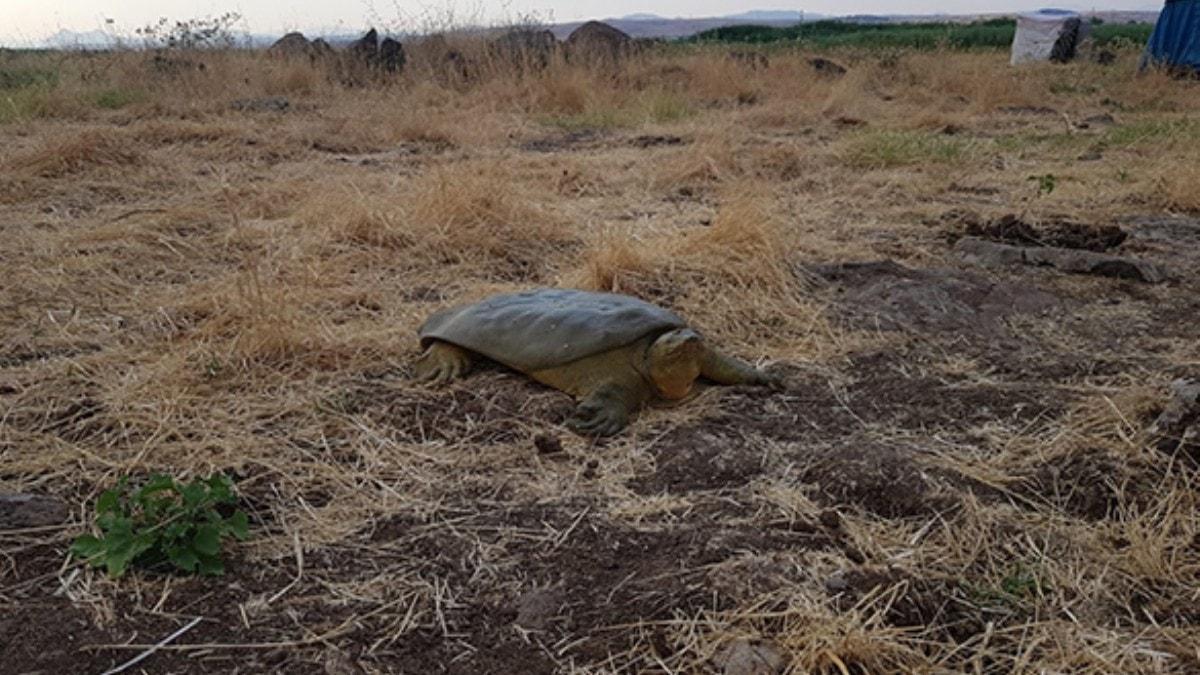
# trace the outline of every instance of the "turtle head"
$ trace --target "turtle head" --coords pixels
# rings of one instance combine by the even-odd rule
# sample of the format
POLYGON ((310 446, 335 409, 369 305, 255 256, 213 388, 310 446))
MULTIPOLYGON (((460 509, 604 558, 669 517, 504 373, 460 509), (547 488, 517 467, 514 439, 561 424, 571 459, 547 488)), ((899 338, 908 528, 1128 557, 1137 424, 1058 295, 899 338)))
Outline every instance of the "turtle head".
POLYGON ((660 397, 668 399, 682 399, 689 393, 694 382, 700 375, 702 357, 705 349, 701 336, 691 329, 681 328, 664 333, 651 343, 646 354, 646 370, 660 397))

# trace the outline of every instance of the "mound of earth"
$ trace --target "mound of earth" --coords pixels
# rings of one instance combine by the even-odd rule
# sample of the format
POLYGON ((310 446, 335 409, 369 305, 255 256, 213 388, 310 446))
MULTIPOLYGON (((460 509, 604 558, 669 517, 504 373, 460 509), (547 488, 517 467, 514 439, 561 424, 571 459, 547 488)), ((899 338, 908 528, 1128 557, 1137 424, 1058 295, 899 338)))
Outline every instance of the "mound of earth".
POLYGON ((1096 225, 1060 220, 1055 220, 1034 225, 1014 215, 1009 214, 988 222, 968 218, 963 224, 965 235, 998 242, 1026 246, 1048 246, 1102 252, 1118 247, 1128 239, 1128 233, 1116 225, 1096 225))
POLYGON ((809 270, 837 288, 840 294, 839 311, 854 324, 864 328, 891 330, 905 329, 934 333, 949 332, 975 334, 997 334, 1003 331, 1004 321, 1012 316, 1038 314, 1055 309, 1061 303, 1057 297, 1032 285, 990 280, 974 273, 943 269, 918 269, 905 267, 890 260, 818 266, 809 270))

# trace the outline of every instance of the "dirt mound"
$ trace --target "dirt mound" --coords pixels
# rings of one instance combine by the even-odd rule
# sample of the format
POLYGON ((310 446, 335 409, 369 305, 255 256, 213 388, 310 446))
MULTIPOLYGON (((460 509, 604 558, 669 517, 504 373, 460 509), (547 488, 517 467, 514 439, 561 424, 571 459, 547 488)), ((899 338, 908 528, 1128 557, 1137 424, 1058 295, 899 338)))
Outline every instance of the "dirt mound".
POLYGON ((1054 220, 1034 225, 1011 214, 988 222, 972 219, 963 222, 963 232, 967 235, 998 242, 1026 246, 1046 246, 1104 252, 1120 246, 1128 237, 1128 233, 1116 225, 1096 225, 1060 220, 1054 220))
POLYGON ((950 332, 972 334, 995 334, 1003 331, 1003 322, 1012 316, 1045 312, 1058 306, 1059 300, 1054 296, 1028 284, 993 281, 972 273, 941 269, 917 269, 905 267, 889 260, 819 266, 810 270, 837 288, 840 295, 837 304, 841 314, 857 327, 890 330, 907 329, 927 333, 950 332))
POLYGON ((901 518, 932 515, 950 509, 957 501, 948 493, 944 492, 914 458, 912 450, 898 446, 883 446, 864 439, 856 443, 847 443, 832 449, 816 452, 799 471, 800 480, 816 486, 816 501, 831 507, 852 504, 883 518, 901 518))
POLYGON ((1113 517, 1121 507, 1144 506, 1152 501, 1156 482, 1149 467, 1137 461, 1116 457, 1097 448, 1076 453, 1050 458, 1043 464, 1026 471, 1016 485, 1017 492, 1033 502, 1047 502, 1064 512, 1090 521, 1098 521, 1113 517))

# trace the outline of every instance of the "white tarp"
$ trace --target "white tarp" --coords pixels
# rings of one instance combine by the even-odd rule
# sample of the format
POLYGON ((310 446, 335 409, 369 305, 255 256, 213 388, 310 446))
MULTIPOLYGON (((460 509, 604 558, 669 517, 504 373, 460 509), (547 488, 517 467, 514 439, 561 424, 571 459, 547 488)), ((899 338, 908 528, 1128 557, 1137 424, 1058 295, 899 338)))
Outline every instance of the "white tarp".
POLYGON ((1046 61, 1050 60, 1064 62, 1074 58, 1078 45, 1086 37, 1089 27, 1082 19, 1078 13, 1066 10, 1040 10, 1035 12, 1018 15, 1010 60, 1012 65, 1034 61, 1046 61))

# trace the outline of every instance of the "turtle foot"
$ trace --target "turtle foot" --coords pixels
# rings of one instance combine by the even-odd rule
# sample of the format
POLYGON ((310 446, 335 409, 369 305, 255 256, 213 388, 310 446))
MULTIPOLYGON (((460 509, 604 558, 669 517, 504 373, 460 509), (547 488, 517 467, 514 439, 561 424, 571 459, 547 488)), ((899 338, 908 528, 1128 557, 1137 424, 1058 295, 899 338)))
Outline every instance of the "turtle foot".
POLYGON ((610 402, 591 400, 586 400, 577 406, 575 413, 565 423, 567 428, 581 435, 590 436, 610 436, 618 433, 628 425, 628 415, 620 405, 610 402))
POLYGON ((457 347, 443 343, 434 343, 426 351, 414 364, 414 376, 416 380, 437 384, 441 384, 463 376, 470 370, 471 360, 469 353, 457 347))

